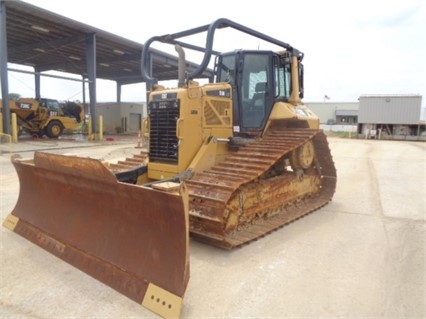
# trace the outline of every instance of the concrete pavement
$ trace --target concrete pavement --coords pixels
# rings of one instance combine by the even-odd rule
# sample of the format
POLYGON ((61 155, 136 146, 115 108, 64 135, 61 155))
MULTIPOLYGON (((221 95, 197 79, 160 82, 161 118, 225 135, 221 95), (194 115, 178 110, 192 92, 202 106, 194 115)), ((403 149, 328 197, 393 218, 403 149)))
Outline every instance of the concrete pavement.
MULTIPOLYGON (((338 177, 337 191, 332 202, 316 212, 240 249, 225 251, 191 240, 190 245, 191 276, 184 300, 182 318, 390 318, 426 318, 425 286, 426 219, 426 144, 419 142, 360 140, 328 138, 337 169, 338 177)), ((0 232, 0 318, 159 318, 146 309, 17 235, 1 227, 0 232)), ((61 141, 49 151, 100 158, 113 161, 135 151, 135 141, 113 144, 101 143, 87 147, 64 147, 61 141)), ((18 180, 7 154, 0 155, 1 189, 1 222, 15 206, 19 189, 18 180)), ((19 150, 24 157, 31 155, 35 147, 19 150)))

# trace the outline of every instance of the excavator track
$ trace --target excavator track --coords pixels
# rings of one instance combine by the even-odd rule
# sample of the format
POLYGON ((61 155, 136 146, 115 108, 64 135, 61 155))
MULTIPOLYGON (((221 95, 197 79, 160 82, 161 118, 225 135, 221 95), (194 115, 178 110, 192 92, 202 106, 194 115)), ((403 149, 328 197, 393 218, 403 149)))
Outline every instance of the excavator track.
POLYGON ((332 199, 336 185, 336 171, 326 137, 322 130, 276 128, 269 131, 265 137, 240 148, 235 152, 231 153, 224 162, 216 165, 210 169, 196 174, 186 182, 189 191, 190 205, 190 230, 192 237, 218 247, 228 249, 240 246, 255 240, 291 222, 324 206, 332 199), (278 175, 271 174, 272 170, 284 160, 289 158, 292 152, 310 140, 314 143, 315 155, 313 163, 301 176, 300 172, 286 171, 278 175), (250 196, 253 203, 248 207, 244 208, 244 203, 250 196), (235 219, 235 227, 229 227, 229 219, 235 219), (307 187, 312 190, 307 193, 303 192, 307 187))

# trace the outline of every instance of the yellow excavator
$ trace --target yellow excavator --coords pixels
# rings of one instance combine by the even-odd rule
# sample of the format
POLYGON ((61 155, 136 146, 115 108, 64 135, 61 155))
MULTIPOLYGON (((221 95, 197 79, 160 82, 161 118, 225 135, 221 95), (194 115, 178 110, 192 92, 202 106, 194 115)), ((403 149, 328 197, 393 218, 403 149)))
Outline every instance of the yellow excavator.
POLYGON ((286 43, 227 19, 219 19, 210 24, 178 33, 154 37, 145 42, 142 54, 142 77, 153 87, 149 93, 148 114, 144 132, 149 141, 147 151, 119 163, 107 165, 94 159, 35 152, 32 160, 12 159, 20 180, 20 195, 15 208, 4 222, 5 226, 155 312, 164 317, 179 317, 183 298, 189 278, 189 237, 229 250, 244 245, 326 205, 332 199, 336 185, 336 171, 325 134, 319 127, 319 119, 303 103, 303 53, 286 43), (179 74, 177 88, 166 88, 157 83, 150 67, 150 46, 154 41, 174 45, 179 57, 179 74), (217 29, 231 28, 279 47, 278 51, 248 50, 218 52, 213 49, 214 35, 217 29), (192 73, 185 70, 185 49, 203 52, 203 60, 192 73), (196 81, 212 61, 214 55, 214 78, 202 86, 196 81), (206 32, 206 46, 198 46, 178 39, 206 32))

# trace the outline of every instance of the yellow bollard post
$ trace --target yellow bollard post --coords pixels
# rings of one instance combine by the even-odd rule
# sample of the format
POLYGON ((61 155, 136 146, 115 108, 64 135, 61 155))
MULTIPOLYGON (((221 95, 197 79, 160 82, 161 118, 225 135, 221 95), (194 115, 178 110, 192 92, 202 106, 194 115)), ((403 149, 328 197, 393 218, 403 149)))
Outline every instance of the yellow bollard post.
POLYGON ((4 133, 3 128, 3 115, 0 111, 0 133, 4 133))
POLYGON ((93 139, 92 124, 92 118, 90 114, 88 117, 88 141, 92 141, 93 139))
POLYGON ((99 117, 99 141, 103 141, 103 117, 101 114, 99 117))
POLYGON ((17 117, 15 113, 13 113, 11 114, 12 126, 12 143, 18 143, 18 132, 17 117))

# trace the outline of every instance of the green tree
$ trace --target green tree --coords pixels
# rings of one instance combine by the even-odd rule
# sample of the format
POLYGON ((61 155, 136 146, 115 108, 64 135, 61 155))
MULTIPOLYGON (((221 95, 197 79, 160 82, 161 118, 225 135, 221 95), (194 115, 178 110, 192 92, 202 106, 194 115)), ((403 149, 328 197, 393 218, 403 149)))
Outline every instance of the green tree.
POLYGON ((17 100, 22 97, 21 96, 21 95, 17 93, 9 93, 9 100, 17 100))

